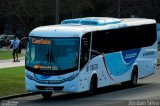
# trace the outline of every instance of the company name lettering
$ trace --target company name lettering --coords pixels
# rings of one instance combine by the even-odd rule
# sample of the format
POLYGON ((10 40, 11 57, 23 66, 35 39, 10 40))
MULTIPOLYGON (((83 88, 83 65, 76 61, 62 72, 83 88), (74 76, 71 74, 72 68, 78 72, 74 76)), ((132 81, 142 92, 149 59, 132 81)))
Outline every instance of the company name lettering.
POLYGON ((126 54, 125 59, 128 59, 136 57, 137 53, 134 53, 130 54, 126 54))
POLYGON ((143 53, 143 56, 153 55, 154 53, 154 51, 150 51, 150 52, 143 53))

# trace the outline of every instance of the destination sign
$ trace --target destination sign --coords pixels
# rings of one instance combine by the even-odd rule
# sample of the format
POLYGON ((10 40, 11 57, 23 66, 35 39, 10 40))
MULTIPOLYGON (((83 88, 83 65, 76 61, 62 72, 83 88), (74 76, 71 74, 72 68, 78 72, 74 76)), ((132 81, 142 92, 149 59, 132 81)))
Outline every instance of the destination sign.
POLYGON ((51 44, 51 41, 47 39, 39 39, 33 38, 32 41, 33 44, 42 44, 47 45, 51 44))
POLYGON ((44 66, 38 65, 34 65, 34 68, 37 69, 43 69, 44 68, 51 69, 51 66, 44 66))

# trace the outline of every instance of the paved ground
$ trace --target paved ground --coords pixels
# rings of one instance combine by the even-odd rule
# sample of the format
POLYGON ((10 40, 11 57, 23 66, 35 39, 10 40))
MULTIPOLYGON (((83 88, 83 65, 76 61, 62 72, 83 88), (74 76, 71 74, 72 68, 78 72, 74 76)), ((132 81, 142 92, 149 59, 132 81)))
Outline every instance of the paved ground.
POLYGON ((13 62, 12 63, 13 59, 5 60, 0 60, 0 69, 4 68, 15 67, 20 66, 24 66, 25 64, 25 62, 24 57, 20 57, 22 58, 19 58, 20 62, 13 62))
MULTIPOLYGON (((4 68, 15 67, 20 66, 24 66, 25 64, 25 57, 21 57, 19 58, 20 62, 13 62, 12 63, 13 59, 4 60, 0 60, 0 69, 4 68)), ((4 50, 4 51, 8 49, 4 48, 1 48, 0 50, 4 50)), ((25 54, 25 49, 24 50, 23 48, 22 53, 25 54)), ((10 51, 12 51, 11 48, 10 51)))

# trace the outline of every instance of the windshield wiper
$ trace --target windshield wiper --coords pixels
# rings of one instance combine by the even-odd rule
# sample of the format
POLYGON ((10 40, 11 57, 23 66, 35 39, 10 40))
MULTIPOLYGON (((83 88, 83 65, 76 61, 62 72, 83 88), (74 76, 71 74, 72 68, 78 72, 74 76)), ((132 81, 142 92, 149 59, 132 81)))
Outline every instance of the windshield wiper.
POLYGON ((47 62, 48 64, 50 60, 50 53, 49 55, 50 51, 50 45, 48 48, 47 54, 45 55, 47 62))
POLYGON ((57 64, 52 52, 52 46, 49 46, 48 49, 48 51, 46 55, 47 61, 47 65, 48 63, 50 67, 51 66, 52 69, 51 63, 54 62, 58 69, 59 70, 61 69, 57 66, 59 65, 57 64))

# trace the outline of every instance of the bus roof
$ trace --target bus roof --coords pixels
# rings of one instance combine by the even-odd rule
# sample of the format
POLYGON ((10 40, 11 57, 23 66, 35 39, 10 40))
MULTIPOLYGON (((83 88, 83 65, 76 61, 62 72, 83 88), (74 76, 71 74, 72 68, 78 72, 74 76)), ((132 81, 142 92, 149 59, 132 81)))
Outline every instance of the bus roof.
POLYGON ((85 25, 99 26, 103 25, 112 24, 120 23, 121 21, 121 20, 116 18, 102 17, 85 17, 87 18, 83 18, 69 19, 65 20, 60 23, 63 25, 68 25, 72 24, 85 25))
POLYGON ((138 18, 125 18, 121 19, 105 17, 86 17, 88 18, 83 18, 69 19, 62 21, 61 24, 58 25, 44 26, 36 28, 35 29, 31 31, 30 36, 48 37, 80 37, 85 33, 93 31, 103 30, 116 29, 125 27, 136 26, 148 24, 152 24, 157 22, 156 21, 152 19, 138 18))

